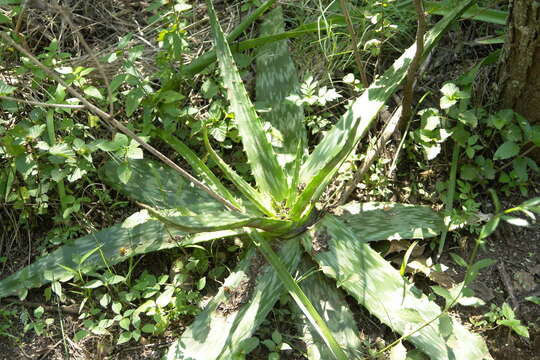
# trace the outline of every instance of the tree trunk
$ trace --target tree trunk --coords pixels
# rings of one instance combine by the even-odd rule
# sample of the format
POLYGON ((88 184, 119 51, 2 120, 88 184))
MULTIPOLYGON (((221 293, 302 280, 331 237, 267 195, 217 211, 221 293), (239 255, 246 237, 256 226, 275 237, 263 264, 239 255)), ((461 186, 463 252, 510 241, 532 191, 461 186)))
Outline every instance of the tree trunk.
POLYGON ((540 124, 540 0, 510 0, 510 11, 507 37, 503 52, 499 76, 500 91, 499 96, 501 107, 512 109, 528 119, 531 124, 540 124))

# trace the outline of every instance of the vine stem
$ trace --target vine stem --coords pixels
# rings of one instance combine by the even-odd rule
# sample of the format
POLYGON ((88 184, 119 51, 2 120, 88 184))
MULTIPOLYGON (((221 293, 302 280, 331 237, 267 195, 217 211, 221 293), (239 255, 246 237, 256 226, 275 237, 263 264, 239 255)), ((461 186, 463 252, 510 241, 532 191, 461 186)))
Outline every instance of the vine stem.
POLYGON ((193 183, 196 187, 205 192, 228 208, 235 211, 240 210, 226 199, 198 180, 167 157, 158 150, 146 142, 125 126, 109 114, 90 102, 74 88, 68 84, 57 74, 41 62, 26 49, 17 43, 4 32, 0 32, 0 36, 3 40, 23 54, 32 62, 46 73, 53 79, 62 85, 72 95, 80 100, 85 107, 93 113, 101 118, 106 122, 110 124, 137 142, 144 148, 184 177, 193 183))

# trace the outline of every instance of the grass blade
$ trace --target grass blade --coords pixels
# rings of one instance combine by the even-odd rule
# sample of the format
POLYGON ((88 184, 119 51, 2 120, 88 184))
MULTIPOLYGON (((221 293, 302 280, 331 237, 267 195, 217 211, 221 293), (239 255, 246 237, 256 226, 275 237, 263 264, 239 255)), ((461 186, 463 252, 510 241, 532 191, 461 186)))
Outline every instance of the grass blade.
POLYGON ((277 160, 271 145, 268 141, 260 120, 248 96, 226 40, 217 19, 211 0, 207 0, 209 16, 215 43, 217 56, 225 88, 227 87, 228 97, 235 119, 253 175, 259 188, 264 192, 269 194, 278 202, 284 200, 287 194, 287 183, 284 173, 277 160))
POLYGON ((220 181, 199 157, 186 145, 178 138, 161 129, 157 129, 155 130, 159 137, 173 148, 181 156, 186 160, 195 172, 205 184, 224 197, 237 207, 242 208, 238 201, 220 181))
MULTIPOLYGON (((378 112, 390 96, 394 93, 406 76, 408 68, 416 51, 416 47, 414 43, 390 68, 356 99, 334 127, 329 131, 323 140, 305 162, 301 170, 301 183, 307 186, 299 198, 293 209, 293 216, 298 216, 308 205, 313 206, 313 200, 318 198, 339 168, 353 150, 372 124, 378 112)), ((424 54, 428 53, 448 27, 469 7, 473 4, 474 0, 463 1, 433 27, 425 36, 424 54)))
MULTIPOLYGON (((307 150, 307 137, 305 128, 303 107, 286 98, 299 92, 299 84, 295 66, 289 53, 287 42, 283 40, 278 42, 263 45, 257 49, 256 63, 257 75, 256 84, 257 107, 263 110, 261 117, 272 125, 271 141, 279 163, 284 168, 289 180, 290 185, 296 163, 301 162, 304 154, 307 150), (298 146, 301 146, 301 156, 296 157, 298 146)), ((283 16, 281 7, 277 7, 266 15, 260 29, 261 35, 275 35, 283 32, 284 28, 283 16)))
MULTIPOLYGON (((174 342, 167 353, 166 360, 180 359, 203 360, 221 359, 225 360, 234 359, 234 355, 238 355, 241 350, 241 342, 250 337, 266 317, 284 291, 282 283, 275 270, 264 262, 263 258, 252 248, 230 276, 225 280, 224 284, 203 311, 187 329, 178 340, 174 342)), ((301 255, 301 249, 297 240, 293 239, 283 243, 279 251, 280 257, 286 265, 288 271, 295 271, 301 255)))
POLYGON ((168 228, 159 221, 149 220, 132 228, 118 224, 78 239, 71 244, 63 246, 49 254, 37 260, 30 265, 0 281, 0 298, 12 295, 17 295, 30 288, 42 286, 54 280, 68 281, 74 275, 65 267, 85 272, 113 265, 126 260, 132 256, 179 246, 198 243, 230 236, 237 235, 242 231, 225 231, 190 235, 175 229, 168 228), (95 248, 100 248, 85 259, 84 264, 79 264, 79 259, 85 254, 92 252, 95 248), (105 258, 107 263, 102 262, 105 258))
POLYGON ((361 203, 357 202, 351 202, 339 208, 336 212, 347 225, 357 236, 359 241, 366 242, 384 240, 413 239, 422 239, 436 236, 442 232, 445 226, 442 218, 427 206, 394 203, 376 202, 361 203))
POLYGON ((334 337, 328 326, 293 278, 282 261, 273 250, 268 243, 264 236, 254 231, 250 231, 249 234, 255 244, 275 270, 287 290, 298 306, 305 315, 329 348, 334 358, 341 360, 347 360, 347 357, 334 337))
MULTIPOLYGON (((334 284, 326 277, 317 272, 310 275, 299 283, 299 285, 318 312, 323 318, 350 360, 358 359, 362 359, 362 345, 358 336, 359 332, 354 319, 353 314, 350 310, 342 291, 336 288, 334 284)), ((333 358, 332 353, 297 306, 293 305, 293 309, 302 320, 299 325, 302 339, 307 347, 307 356, 309 360, 324 360, 333 358)), ((306 257, 301 260, 300 269, 304 274, 316 265, 306 257)))
MULTIPOLYGON (((303 236, 302 241, 305 248, 310 253, 326 275, 337 280, 338 284, 381 321, 400 334, 404 334, 418 328, 439 315, 441 311, 438 305, 431 301, 417 289, 400 276, 399 272, 395 269, 367 244, 358 240, 356 234, 351 231, 347 225, 334 216, 327 216, 311 229, 309 233, 303 236)), ((444 360, 457 359, 492 359, 482 338, 469 332, 456 320, 443 324, 438 319, 406 339, 434 359, 444 360)))

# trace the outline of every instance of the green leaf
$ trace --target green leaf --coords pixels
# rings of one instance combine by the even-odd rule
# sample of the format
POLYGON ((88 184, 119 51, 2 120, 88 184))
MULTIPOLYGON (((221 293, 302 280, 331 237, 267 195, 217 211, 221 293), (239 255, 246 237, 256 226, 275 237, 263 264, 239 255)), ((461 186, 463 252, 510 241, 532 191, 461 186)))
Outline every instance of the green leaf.
POLYGON ((175 288, 171 286, 169 286, 160 294, 156 300, 156 305, 159 307, 163 308, 167 306, 171 301, 175 288))
POLYGON ((130 339, 131 341, 132 336, 131 332, 125 331, 120 334, 118 339, 117 341, 117 345, 120 345, 129 341, 130 339))
POLYGON ((51 155, 63 157, 69 159, 75 157, 75 153, 68 144, 64 143, 57 143, 49 148, 49 152, 51 155))
POLYGON ((129 160, 126 162, 129 166, 132 173, 127 183, 123 184, 119 179, 116 170, 118 167, 118 163, 112 160, 107 162, 99 171, 100 177, 109 185, 134 200, 151 205, 156 208, 180 208, 185 209, 191 213, 203 214, 207 210, 212 211, 223 210, 224 206, 206 193, 193 186, 181 177, 172 169, 167 166, 151 160, 145 159, 140 160, 129 160))
MULTIPOLYGON (((349 308, 349 305, 345 299, 345 294, 340 289, 336 289, 335 284, 329 279, 317 272, 307 273, 314 269, 316 265, 305 256, 300 265, 300 271, 306 278, 298 282, 301 288, 327 324, 338 342, 350 360, 357 359, 363 359, 364 355, 367 350, 358 337, 359 332, 352 312, 349 308)), ((331 351, 306 318, 297 305, 292 303, 295 314, 302 320, 296 324, 299 328, 301 338, 307 346, 307 358, 311 360, 324 360, 333 358, 331 351)))
POLYGON ((275 216, 269 197, 263 193, 261 193, 255 189, 231 168, 212 148, 208 139, 206 129, 203 129, 203 137, 205 146, 210 155, 218 165, 226 176, 237 188, 245 196, 263 213, 270 216, 275 216))
POLYGON ((15 294, 22 289, 26 289, 41 286, 52 281, 45 274, 54 272, 55 278, 65 281, 73 277, 73 272, 68 269, 79 269, 79 263, 75 260, 81 254, 89 253, 100 246, 100 251, 92 253, 81 266, 81 271, 85 272, 113 265, 126 260, 128 256, 121 250, 127 248, 130 256, 176 247, 180 244, 189 245, 220 238, 237 235, 240 231, 231 231, 227 230, 213 233, 202 233, 189 236, 185 233, 175 229, 168 228, 159 221, 150 220, 132 229, 123 228, 120 224, 113 226, 75 240, 72 244, 66 245, 39 259, 30 265, 0 281, 0 298, 15 294))
POLYGON ((254 243, 267 260, 276 271, 279 277, 287 290, 298 306, 321 337, 329 348, 336 359, 341 360, 346 360, 347 356, 343 351, 325 322, 294 279, 281 260, 270 246, 264 236, 255 231, 250 231, 249 234, 254 243))
MULTIPOLYGON (((295 67, 288 50, 287 40, 283 40, 278 42, 266 44, 257 48, 256 57, 256 65, 257 71, 256 88, 257 106, 261 111, 261 117, 271 124, 272 128, 270 132, 271 142, 279 163, 284 168, 290 184, 296 162, 300 163, 307 151, 307 137, 304 122, 304 115, 302 106, 287 98, 294 94, 299 94, 299 83, 295 67), (300 156, 297 156, 297 149, 299 145, 301 149, 300 156)), ((284 32, 284 21, 281 7, 277 7, 266 15, 260 27, 261 36, 278 34, 284 32)))
POLYGON ((176 137, 165 131, 160 129, 156 130, 159 137, 170 145, 174 149, 176 150, 179 155, 183 157, 188 163, 205 185, 208 186, 231 202, 231 203, 239 208, 241 208, 238 201, 221 182, 199 157, 186 145, 176 137))
POLYGON ((335 210, 335 211, 358 237, 360 241, 365 242, 385 240, 414 239, 420 239, 434 237, 441 233, 444 226, 441 216, 436 213, 427 206, 382 202, 369 202, 363 203, 355 202, 351 202, 335 210))
POLYGON ((519 145, 512 141, 506 141, 498 148, 493 157, 494 160, 501 160, 508 159, 515 156, 519 154, 520 149, 519 145))
POLYGON ((126 114, 127 116, 131 116, 135 111, 141 102, 145 95, 145 94, 142 88, 137 88, 132 89, 128 94, 127 93, 125 104, 126 110, 126 114))
POLYGON ((492 217, 491 217, 489 221, 483 226, 482 226, 480 234, 480 239, 483 239, 487 237, 493 233, 497 227, 499 223, 500 219, 500 215, 496 215, 492 217))
POLYGON ((127 331, 129 331, 130 323, 131 323, 129 318, 125 317, 119 321, 119 326, 123 329, 127 331))
POLYGON ((96 279, 89 282, 82 286, 83 288, 88 289, 92 289, 97 288, 103 286, 103 282, 100 280, 96 279))
POLYGON ((142 205, 155 217, 167 224, 186 232, 192 233, 210 231, 215 231, 247 227, 253 227, 275 232, 287 230, 292 224, 290 221, 271 219, 246 215, 237 212, 223 211, 214 211, 216 212, 206 211, 204 215, 194 216, 184 216, 183 212, 176 209, 154 209, 145 205, 142 205))
POLYGON ((100 92, 96 87, 92 86, 85 87, 83 91, 87 96, 102 100, 104 99, 103 95, 100 92))
POLYGON ((132 173, 130 165, 126 162, 122 162, 118 167, 117 169, 117 173, 118 177, 122 184, 126 184, 128 183, 132 173))
MULTIPOLYGON (((197 360, 234 359, 233 354, 246 353, 246 341, 266 318, 276 302, 284 292, 283 284, 275 270, 267 264, 252 247, 243 259, 226 279, 218 292, 206 306, 202 313, 197 316, 194 321, 184 332, 180 338, 172 344, 166 356, 166 360, 187 359, 197 360)), ((283 243, 275 243, 279 247, 279 256, 287 266, 288 271, 294 272, 301 256, 300 246, 297 240, 292 239, 283 243)), ((250 340, 251 346, 256 341, 250 340)))
POLYGON ((0 80, 0 95, 2 95, 3 96, 12 94, 17 88, 9 85, 7 84, 2 80, 0 80))
MULTIPOLYGON (((307 207, 311 207, 322 193, 340 167, 341 163, 346 160, 373 123, 377 114, 385 103, 392 95, 404 80, 413 57, 416 52, 416 44, 407 49, 404 53, 392 66, 355 100, 333 128, 329 131, 307 159, 301 170, 300 183, 307 184, 306 188, 299 197, 292 211, 292 216, 299 216, 307 207)), ((435 25, 425 36, 424 53, 429 53, 435 44, 445 31, 462 12, 472 5, 473 0, 460 2, 452 11, 435 25)))
POLYGON ((407 351, 403 344, 402 345, 401 341, 393 347, 390 351, 389 356, 389 360, 405 360, 407 356, 407 351))
POLYGON ((276 201, 283 201, 287 194, 287 184, 283 170, 279 164, 263 129, 262 124, 248 96, 233 59, 231 52, 217 19, 211 0, 207 0, 209 14, 216 50, 224 85, 227 89, 231 108, 234 113, 234 119, 238 129, 254 176, 258 185, 262 191, 272 195, 276 201))
POLYGON ((540 297, 536 296, 527 296, 529 297, 525 297, 525 300, 529 301, 537 305, 540 305, 540 297))
MULTIPOLYGON (((347 225, 333 216, 328 215, 302 236, 302 242, 308 253, 312 254, 324 274, 335 279, 340 286, 351 295, 373 315, 398 333, 404 334, 421 327, 427 321, 434 319, 441 314, 441 309, 434 303, 400 276, 399 272, 364 242, 359 242, 356 236, 347 225), (416 319, 405 315, 404 309, 411 309, 419 313, 416 319)), ((489 352, 481 337, 472 334, 457 321, 453 320, 453 331, 447 342, 440 332, 440 319, 434 321, 431 325, 418 330, 415 334, 406 339, 434 359, 491 359, 489 352)))

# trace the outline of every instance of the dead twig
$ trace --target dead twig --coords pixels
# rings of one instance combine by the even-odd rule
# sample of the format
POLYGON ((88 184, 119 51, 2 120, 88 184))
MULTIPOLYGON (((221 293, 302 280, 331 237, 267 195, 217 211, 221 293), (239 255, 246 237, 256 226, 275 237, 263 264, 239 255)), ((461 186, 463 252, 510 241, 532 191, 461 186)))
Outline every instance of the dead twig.
POLYGON ((351 180, 350 179, 344 187, 342 195, 338 201, 337 205, 343 205, 347 200, 358 184, 362 179, 380 153, 387 142, 395 131, 399 122, 402 109, 400 105, 395 111, 385 126, 383 131, 374 145, 370 146, 367 151, 365 159, 360 168, 356 172, 351 180))
POLYGON ((403 93, 402 110, 401 117, 399 121, 399 128, 403 129, 410 120, 412 116, 412 110, 413 108, 412 103, 414 91, 414 86, 416 78, 416 74, 420 66, 424 48, 424 36, 427 28, 424 9, 422 0, 414 0, 418 22, 416 36, 416 51, 407 73, 406 82, 404 86, 403 93))
POLYGON ((6 298, 1 300, 3 302, 15 303, 16 304, 32 308, 36 308, 41 307, 47 312, 51 312, 51 313, 60 311, 69 314, 75 315, 79 316, 79 305, 75 304, 67 306, 53 306, 40 303, 36 302, 27 301, 23 301, 16 299, 10 298, 6 298))
POLYGON ((355 61, 359 71, 361 80, 364 87, 365 88, 369 87, 368 79, 365 71, 365 67, 362 62, 360 55, 357 48, 359 43, 354 28, 345 0, 340 0, 340 6, 347 24, 349 34, 350 34, 352 42, 352 49, 355 61))
POLYGON ((63 104, 47 103, 36 101, 22 99, 8 96, 0 96, 0 99, 5 100, 12 101, 29 104, 29 105, 33 105, 47 107, 63 108, 78 109, 82 109, 86 107, 84 105, 72 104, 63 104))

